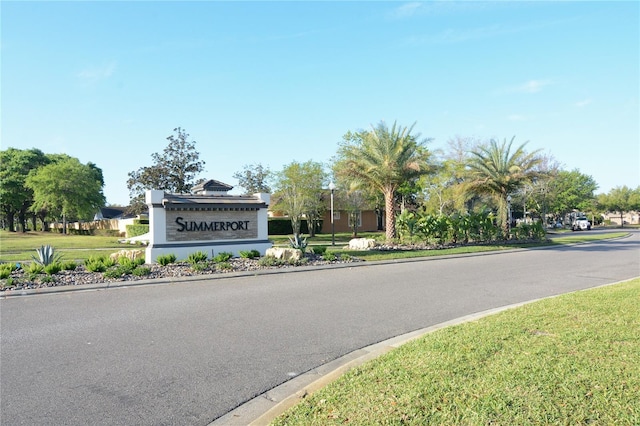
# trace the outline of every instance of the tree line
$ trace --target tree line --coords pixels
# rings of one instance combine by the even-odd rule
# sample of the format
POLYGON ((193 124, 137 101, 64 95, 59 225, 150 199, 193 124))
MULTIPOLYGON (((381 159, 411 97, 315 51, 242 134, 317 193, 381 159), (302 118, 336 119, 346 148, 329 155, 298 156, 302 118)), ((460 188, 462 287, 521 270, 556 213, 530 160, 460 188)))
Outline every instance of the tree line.
POLYGON ((106 202, 103 192, 104 182, 102 170, 93 163, 82 164, 78 159, 64 154, 46 154, 38 149, 21 150, 13 148, 0 151, 0 210, 2 217, 2 228, 11 231, 16 231, 18 227, 24 232, 28 229, 28 222, 31 222, 31 229, 37 229, 37 222, 41 222, 41 229, 47 231, 49 222, 61 220, 66 225, 67 221, 91 220, 106 202))
MULTIPOLYGON (((535 219, 554 223, 575 209, 584 212, 640 210, 640 188, 617 187, 606 194, 595 195, 598 186, 592 177, 577 170, 564 170, 553 158, 538 151, 527 152, 527 143, 517 144, 514 136, 510 139, 482 141, 471 138, 455 137, 448 141, 448 148, 441 151, 429 149, 430 140, 414 132, 414 127, 380 122, 370 128, 346 132, 329 164, 292 161, 276 173, 260 163, 248 164, 233 175, 246 193, 273 192, 271 209, 289 216, 295 235, 299 234, 302 217, 306 218, 312 236, 326 208, 329 183, 335 184, 336 209, 347 212, 356 234, 356 217, 361 210, 369 209, 378 212, 380 229, 384 229, 388 242, 397 238, 396 222, 399 211, 420 211, 425 215, 450 216, 495 212, 495 220, 504 238, 510 237, 511 222, 516 217, 526 222, 535 219)), ((16 225, 25 231, 29 219, 34 230, 39 219, 42 229, 47 230, 47 221, 89 220, 104 204, 102 171, 93 163, 81 164, 78 159, 62 154, 45 154, 36 149, 24 150, 10 148, 0 152, 0 207, 4 229, 16 230, 16 225)), ((144 194, 147 189, 158 189, 173 193, 187 193, 204 179, 199 178, 205 164, 196 148, 196 142, 179 126, 167 139, 168 143, 162 153, 151 154, 153 164, 128 173, 127 187, 130 195, 129 214, 145 211, 144 194)))

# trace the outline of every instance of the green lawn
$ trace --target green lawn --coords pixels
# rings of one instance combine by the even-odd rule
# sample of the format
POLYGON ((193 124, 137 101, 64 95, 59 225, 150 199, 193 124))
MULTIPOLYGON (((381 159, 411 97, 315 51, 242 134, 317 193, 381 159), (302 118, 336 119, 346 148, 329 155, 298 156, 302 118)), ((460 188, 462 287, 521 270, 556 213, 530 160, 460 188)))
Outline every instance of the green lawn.
POLYGON ((628 282, 592 290, 578 292, 530 304, 476 321, 448 328, 429 334, 350 371, 332 384, 312 395, 274 421, 274 425, 329 425, 346 424, 369 425, 389 424, 434 425, 540 425, 552 424, 640 425, 640 278, 628 282))
POLYGON ((67 260, 83 260, 99 251, 100 254, 109 254, 124 249, 132 248, 132 246, 118 243, 118 237, 74 235, 64 235, 59 233, 43 232, 29 232, 25 233, 17 232, 0 231, 0 261, 26 261, 32 259, 32 255, 36 255, 36 249, 44 245, 50 245, 67 260))
MULTIPOLYGON (((143 248, 119 243, 117 237, 71 235, 37 232, 20 233, 0 231, 0 262, 17 261, 30 261, 35 254, 35 250, 43 245, 52 245, 56 251, 62 255, 64 259, 82 261, 98 252, 105 255, 124 249, 143 248)), ((566 244, 580 242, 586 242, 623 236, 626 232, 613 232, 605 234, 573 233, 563 236, 555 237, 551 243, 539 244, 519 244, 458 247, 449 249, 435 250, 422 250, 399 252, 362 251, 350 251, 342 248, 351 240, 351 233, 340 233, 335 236, 336 246, 331 245, 332 238, 331 234, 319 234, 307 240, 311 247, 319 245, 327 246, 329 251, 351 255, 366 260, 384 260, 452 254, 469 253, 531 247, 552 244, 566 244)), ((289 241, 288 236, 270 236, 270 240, 276 245, 287 246, 289 241)), ((380 233, 362 233, 358 237, 375 238, 380 233)))

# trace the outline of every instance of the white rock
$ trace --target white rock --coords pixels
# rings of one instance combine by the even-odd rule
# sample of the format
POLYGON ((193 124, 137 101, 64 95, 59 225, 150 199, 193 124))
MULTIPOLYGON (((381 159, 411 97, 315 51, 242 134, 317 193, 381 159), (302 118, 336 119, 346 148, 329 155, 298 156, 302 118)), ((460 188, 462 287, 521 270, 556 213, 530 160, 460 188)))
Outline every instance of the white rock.
POLYGON ((144 258, 145 254, 144 251, 140 250, 120 250, 119 252, 113 253, 109 256, 112 260, 116 261, 121 257, 125 257, 130 259, 133 260, 140 258, 144 258))
POLYGON ((283 260, 288 260, 292 259, 297 261, 301 259, 302 255, 302 251, 298 249, 289 248, 271 247, 266 250, 265 256, 268 256, 283 260))
POLYGON ((376 246, 376 242, 374 239, 364 238, 354 238, 349 241, 349 246, 348 246, 350 250, 367 250, 376 246))

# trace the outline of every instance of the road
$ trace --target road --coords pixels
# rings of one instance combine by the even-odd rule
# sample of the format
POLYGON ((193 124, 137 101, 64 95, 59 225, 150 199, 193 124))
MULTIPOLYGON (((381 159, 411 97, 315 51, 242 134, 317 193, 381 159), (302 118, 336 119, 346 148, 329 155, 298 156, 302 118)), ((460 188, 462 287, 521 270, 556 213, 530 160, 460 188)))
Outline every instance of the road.
POLYGON ((596 286, 640 276, 640 235, 634 231, 630 237, 575 246, 381 264, 374 263, 353 267, 173 283, 136 286, 114 289, 16 297, 0 300, 0 425, 205 425, 248 400, 304 372, 363 347, 405 333, 492 308, 596 286))

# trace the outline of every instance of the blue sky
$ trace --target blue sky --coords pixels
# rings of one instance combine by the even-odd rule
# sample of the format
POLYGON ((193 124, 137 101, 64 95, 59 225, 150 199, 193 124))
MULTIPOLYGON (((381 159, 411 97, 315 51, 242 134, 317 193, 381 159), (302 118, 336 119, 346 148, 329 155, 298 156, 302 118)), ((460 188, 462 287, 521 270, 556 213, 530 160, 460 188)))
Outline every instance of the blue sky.
POLYGON ((568 170, 576 169, 595 178, 603 193, 619 185, 640 186, 640 32, 640 2, 339 2, 253 2, 89 1, 57 2, 1 1, 1 143, 3 148, 37 148, 47 153, 67 153, 104 170, 107 203, 128 205, 127 173, 152 164, 151 153, 162 151, 176 126, 189 132, 207 166, 203 177, 238 185, 232 176, 246 164, 261 163, 276 172, 293 160, 329 162, 346 131, 364 129, 382 120, 408 126, 416 121, 415 132, 433 139, 429 148, 442 149, 452 137, 511 139, 551 155, 568 170))

